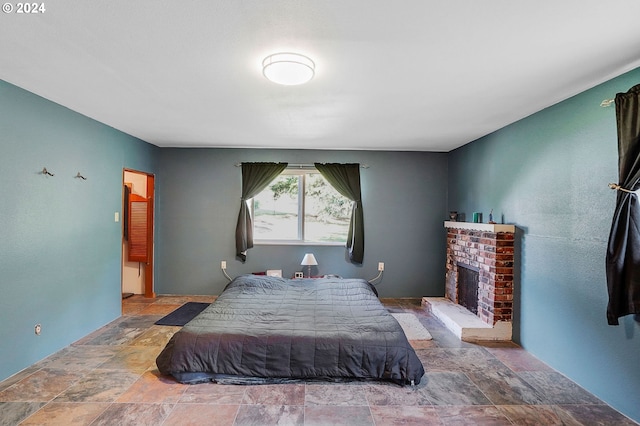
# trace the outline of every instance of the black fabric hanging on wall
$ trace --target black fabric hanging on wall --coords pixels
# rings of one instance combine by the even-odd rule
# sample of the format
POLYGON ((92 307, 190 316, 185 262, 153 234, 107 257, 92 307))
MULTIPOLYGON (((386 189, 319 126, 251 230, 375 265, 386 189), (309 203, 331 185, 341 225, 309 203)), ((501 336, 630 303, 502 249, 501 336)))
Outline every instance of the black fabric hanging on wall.
POLYGON ((632 314, 640 314, 640 209, 638 203, 639 193, 628 192, 640 190, 640 85, 636 85, 626 93, 618 93, 615 99, 618 136, 619 166, 619 186, 606 257, 606 270, 609 299, 607 310, 608 325, 618 325, 620 317, 632 314))
POLYGON ((253 246, 253 228, 252 221, 247 203, 247 200, 257 195, 287 167, 287 163, 242 163, 242 186, 241 203, 236 230, 236 257, 242 261, 246 261, 246 251, 253 246))
POLYGON ((315 163, 315 167, 332 186, 342 195, 348 198, 354 202, 352 212, 348 233, 346 245, 348 252, 349 258, 353 263, 362 264, 364 253, 364 235, 363 210, 361 197, 360 170, 360 164, 327 164, 315 163))

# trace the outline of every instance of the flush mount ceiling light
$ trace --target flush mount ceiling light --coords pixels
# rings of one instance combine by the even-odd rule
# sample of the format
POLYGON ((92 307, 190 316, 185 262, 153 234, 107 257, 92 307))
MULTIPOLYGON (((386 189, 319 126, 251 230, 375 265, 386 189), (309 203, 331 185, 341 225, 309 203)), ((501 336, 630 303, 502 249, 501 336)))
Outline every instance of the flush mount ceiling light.
POLYGON ((315 69, 315 63, 309 58, 303 55, 292 53, 276 53, 266 57, 263 61, 263 75, 269 80, 275 83, 283 85, 298 85, 306 83, 314 77, 315 69))

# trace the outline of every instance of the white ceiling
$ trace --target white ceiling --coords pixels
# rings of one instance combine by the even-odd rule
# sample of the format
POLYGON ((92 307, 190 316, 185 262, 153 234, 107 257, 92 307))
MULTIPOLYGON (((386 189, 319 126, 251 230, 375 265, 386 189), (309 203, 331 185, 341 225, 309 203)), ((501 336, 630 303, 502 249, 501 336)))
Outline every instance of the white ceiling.
POLYGON ((165 147, 218 147, 448 151, 625 72, 640 66, 640 1, 636 0, 385 0, 211 0, 207 1, 147 0, 58 0, 45 3, 46 12, 38 14, 3 13, 0 17, 0 78, 153 144, 165 147), (291 87, 274 85, 261 75, 261 59, 279 51, 295 51, 311 57, 316 63, 316 76, 308 85, 291 87))

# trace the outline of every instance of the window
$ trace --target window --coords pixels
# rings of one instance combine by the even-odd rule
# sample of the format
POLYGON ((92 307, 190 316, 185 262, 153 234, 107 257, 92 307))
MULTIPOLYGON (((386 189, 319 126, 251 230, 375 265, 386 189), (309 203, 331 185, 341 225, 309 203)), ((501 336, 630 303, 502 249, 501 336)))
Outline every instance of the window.
POLYGON ((337 192, 316 169, 287 169, 252 200, 252 210, 254 230, 254 241, 259 242, 280 242, 345 243, 348 232, 352 205, 351 201, 337 192))

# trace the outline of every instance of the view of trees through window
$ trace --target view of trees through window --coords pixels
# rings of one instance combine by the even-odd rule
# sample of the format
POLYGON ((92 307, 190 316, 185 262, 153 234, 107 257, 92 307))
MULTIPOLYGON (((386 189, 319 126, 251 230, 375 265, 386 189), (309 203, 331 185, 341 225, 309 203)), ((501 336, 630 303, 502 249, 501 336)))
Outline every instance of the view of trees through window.
POLYGON ((324 178, 320 173, 299 171, 294 172, 287 170, 272 182, 258 195, 253 200, 254 240, 283 240, 317 242, 346 242, 352 205, 350 200, 337 192, 324 178))

